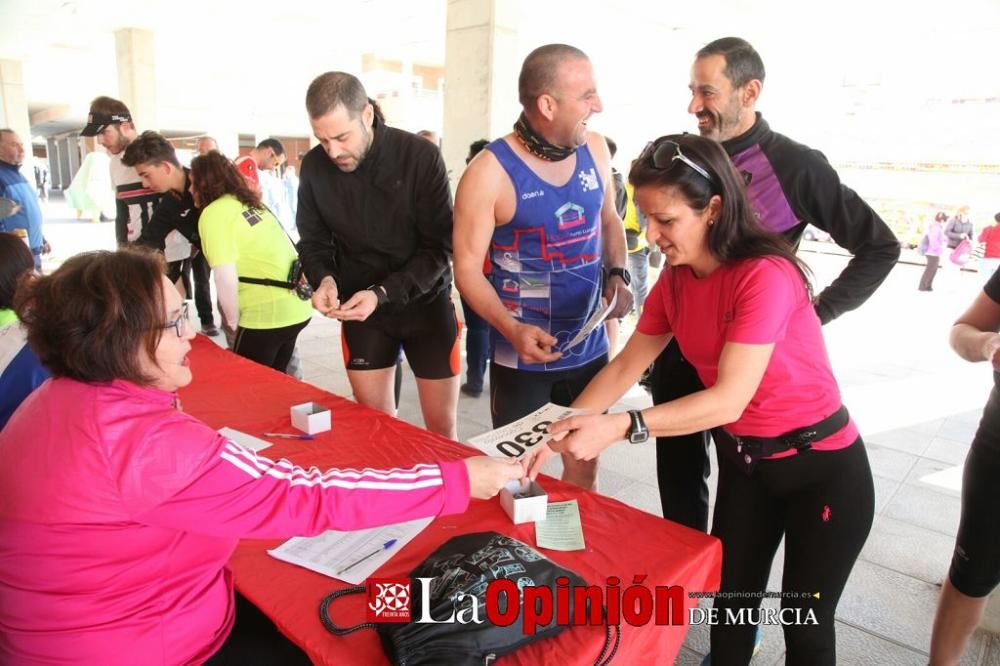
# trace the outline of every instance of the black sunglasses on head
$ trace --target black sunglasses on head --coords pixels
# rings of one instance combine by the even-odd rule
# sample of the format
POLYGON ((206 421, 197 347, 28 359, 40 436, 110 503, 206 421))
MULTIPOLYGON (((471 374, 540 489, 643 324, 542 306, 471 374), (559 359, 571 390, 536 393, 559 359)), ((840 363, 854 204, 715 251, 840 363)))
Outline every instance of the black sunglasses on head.
POLYGON ((647 159, 657 170, 671 170, 679 160, 707 180, 710 184, 714 185, 715 181, 707 169, 699 165, 685 155, 677 142, 670 140, 661 140, 647 144, 639 159, 647 159))

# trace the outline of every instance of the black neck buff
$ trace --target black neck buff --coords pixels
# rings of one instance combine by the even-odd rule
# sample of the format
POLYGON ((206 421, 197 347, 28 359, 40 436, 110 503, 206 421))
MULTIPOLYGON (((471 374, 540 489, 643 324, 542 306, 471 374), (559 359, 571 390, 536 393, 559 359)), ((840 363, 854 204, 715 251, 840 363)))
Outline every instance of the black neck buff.
POLYGON ((514 132, 524 147, 533 155, 547 161, 561 161, 576 153, 577 147, 569 148, 555 145, 549 142, 529 124, 528 120, 522 112, 514 126, 514 132))

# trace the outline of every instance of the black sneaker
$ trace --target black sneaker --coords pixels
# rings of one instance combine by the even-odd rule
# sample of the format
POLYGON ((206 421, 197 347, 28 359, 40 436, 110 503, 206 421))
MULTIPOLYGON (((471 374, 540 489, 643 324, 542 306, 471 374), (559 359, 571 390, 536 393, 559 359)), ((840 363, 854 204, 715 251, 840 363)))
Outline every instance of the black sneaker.
POLYGON ((483 387, 476 388, 472 386, 467 382, 462 384, 460 388, 461 392, 471 397, 480 397, 483 392, 483 387))
POLYGON ((212 336, 213 337, 219 335, 219 329, 212 323, 202 324, 201 331, 202 333, 208 336, 212 336))

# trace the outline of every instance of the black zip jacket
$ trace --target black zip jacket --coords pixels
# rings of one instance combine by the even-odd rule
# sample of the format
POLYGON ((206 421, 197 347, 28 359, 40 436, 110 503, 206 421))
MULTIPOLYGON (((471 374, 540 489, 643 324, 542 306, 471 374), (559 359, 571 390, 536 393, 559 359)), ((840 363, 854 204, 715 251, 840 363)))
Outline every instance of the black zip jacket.
POLYGON ((818 295, 816 310, 823 325, 864 303, 885 279, 898 259, 900 252, 899 241, 880 217, 852 190, 841 183, 837 174, 823 154, 771 130, 759 112, 753 127, 742 135, 721 143, 748 184, 748 195, 764 226, 782 234, 796 247, 808 223, 829 233, 837 244, 855 255, 840 275, 818 295))
POLYGON ((451 286, 452 206, 448 176, 439 149, 421 137, 375 122, 372 147, 354 172, 342 173, 320 145, 312 148, 302 161, 296 222, 300 234, 299 253, 306 274, 315 288, 327 276, 334 277, 342 303, 357 291, 379 284, 385 289, 389 303, 400 306, 415 303, 426 303, 451 286))
POLYGON ((177 230, 200 251, 200 238, 198 232, 200 209, 196 208, 190 191, 191 183, 189 168, 184 168, 185 178, 185 188, 182 194, 171 191, 163 194, 152 216, 147 223, 143 225, 140 237, 135 242, 161 251, 165 250, 165 238, 172 230, 177 230))

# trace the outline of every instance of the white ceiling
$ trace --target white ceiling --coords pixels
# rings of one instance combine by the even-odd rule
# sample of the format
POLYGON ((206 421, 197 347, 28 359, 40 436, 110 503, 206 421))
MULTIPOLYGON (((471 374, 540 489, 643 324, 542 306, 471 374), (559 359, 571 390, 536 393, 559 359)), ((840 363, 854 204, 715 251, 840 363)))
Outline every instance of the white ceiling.
MULTIPOLYGON (((532 47, 560 40, 584 48, 594 62, 605 110, 592 124, 615 137, 626 154, 655 134, 694 129, 686 110, 688 70, 693 52, 707 41, 730 33, 748 38, 762 54, 769 71, 760 107, 776 127, 804 142, 822 146, 832 159, 918 159, 927 151, 953 159, 1000 161, 1000 78, 994 68, 1000 35, 1000 0, 955 0, 935 4, 864 0, 819 3, 797 0, 632 0, 494 0, 513 4, 520 18, 518 49, 508 55, 518 62, 532 47)), ((220 119, 277 134, 309 134, 301 104, 309 81, 322 70, 337 69, 359 72, 362 53, 414 63, 443 65, 447 0, 365 0, 318 2, 299 0, 150 0, 128 3, 104 0, 0 0, 0 58, 21 60, 30 110, 67 106, 66 123, 82 122, 90 99, 99 94, 117 94, 114 30, 128 26, 155 31, 157 105, 163 129, 190 130, 217 126, 220 119)))

